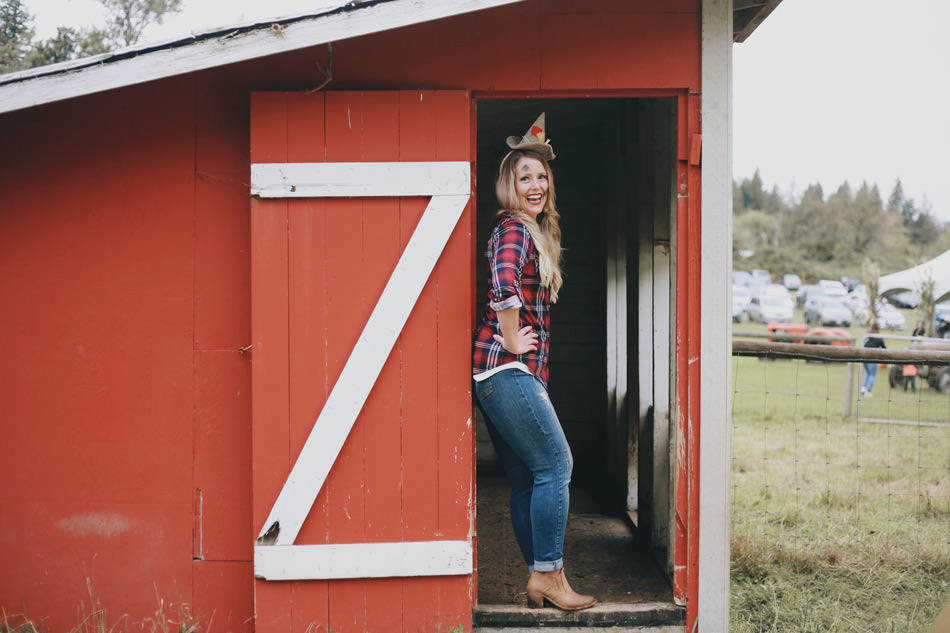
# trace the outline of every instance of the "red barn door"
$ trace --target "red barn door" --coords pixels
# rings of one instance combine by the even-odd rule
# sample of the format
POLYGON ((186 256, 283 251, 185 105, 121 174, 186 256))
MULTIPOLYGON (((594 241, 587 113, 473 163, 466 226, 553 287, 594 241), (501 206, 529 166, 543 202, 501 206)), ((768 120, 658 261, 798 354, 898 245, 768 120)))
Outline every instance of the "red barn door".
POLYGON ((471 628, 472 592, 473 436, 470 393, 471 254, 470 97, 466 92, 388 92, 262 93, 251 96, 252 233, 253 492, 257 631, 426 631, 471 628))

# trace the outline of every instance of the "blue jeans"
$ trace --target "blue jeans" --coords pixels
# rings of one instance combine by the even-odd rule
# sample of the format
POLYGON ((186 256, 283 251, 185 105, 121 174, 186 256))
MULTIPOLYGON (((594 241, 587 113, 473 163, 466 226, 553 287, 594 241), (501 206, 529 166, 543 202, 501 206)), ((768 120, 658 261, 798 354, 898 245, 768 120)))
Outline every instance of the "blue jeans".
POLYGON ((878 370, 878 363, 864 363, 865 375, 862 384, 866 392, 871 392, 875 382, 878 370))
POLYGON ((530 571, 556 571, 563 567, 563 546, 569 507, 569 484, 573 466, 572 454, 545 387, 537 377, 517 369, 508 369, 475 383, 475 392, 494 446, 508 475, 511 490, 510 510, 515 537, 530 571))

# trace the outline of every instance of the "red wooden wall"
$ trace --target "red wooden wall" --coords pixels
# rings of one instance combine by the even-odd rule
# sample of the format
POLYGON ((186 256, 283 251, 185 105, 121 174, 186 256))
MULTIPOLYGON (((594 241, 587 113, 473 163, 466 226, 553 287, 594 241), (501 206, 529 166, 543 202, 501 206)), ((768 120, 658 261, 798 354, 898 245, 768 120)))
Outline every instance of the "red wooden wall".
MULTIPOLYGON (((86 596, 85 578, 94 570, 95 591, 112 614, 136 621, 153 615, 156 589, 167 600, 189 602, 199 616, 214 614, 215 631, 253 629, 252 543, 258 527, 252 517, 250 362, 239 350, 250 344, 249 94, 254 91, 307 89, 323 82, 312 61, 325 58, 324 47, 310 49, 0 115, 0 329, 4 334, 4 363, 0 363, 0 503, 5 512, 0 536, 0 604, 8 614, 24 612, 60 630, 76 624, 76 607, 86 596)), ((700 89, 700 0, 650 0, 531 1, 334 44, 334 89, 460 88, 482 95, 649 94, 651 90, 677 90, 692 102, 700 89)), ((693 265, 680 268, 681 291, 698 300, 698 167, 688 176, 689 222, 679 225, 693 265)), ((699 345, 696 328, 678 323, 680 401, 696 430, 696 372, 686 364, 686 345, 699 345)), ((684 463, 695 463, 695 433, 684 444, 684 463)), ((683 498, 695 498, 696 485, 683 498)))

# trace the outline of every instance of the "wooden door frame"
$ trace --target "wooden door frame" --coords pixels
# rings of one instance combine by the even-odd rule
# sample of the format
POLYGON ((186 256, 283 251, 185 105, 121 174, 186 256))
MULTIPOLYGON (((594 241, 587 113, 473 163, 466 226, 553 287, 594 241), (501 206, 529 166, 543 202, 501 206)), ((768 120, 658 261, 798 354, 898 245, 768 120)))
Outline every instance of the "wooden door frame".
MULTIPOLYGON (((670 535, 669 561, 675 598, 679 603, 695 606, 696 601, 688 598, 697 591, 699 521, 698 502, 699 498, 698 423, 700 377, 699 364, 689 362, 697 352, 702 315, 699 301, 701 240, 699 233, 701 172, 699 154, 701 147, 700 94, 681 89, 578 91, 567 90, 533 91, 472 92, 473 159, 477 162, 477 105, 479 100, 576 99, 634 99, 677 98, 676 114, 675 191, 671 192, 671 238, 669 243, 659 245, 660 255, 669 261, 665 285, 669 290, 668 334, 660 338, 670 347, 660 350, 650 340, 654 355, 669 357, 670 372, 668 387, 671 422, 676 427, 669 440, 675 445, 669 489, 670 501, 670 517, 667 530, 670 535)), ((651 239, 646 255, 652 259, 658 246, 651 239)), ((651 366, 649 381, 655 390, 657 374, 651 366)), ((473 214, 472 240, 476 239, 473 214)), ((478 245, 474 243, 473 254, 478 252, 478 245)), ((473 260, 472 277, 476 273, 473 260)), ((640 424, 644 423, 642 410, 640 424)))

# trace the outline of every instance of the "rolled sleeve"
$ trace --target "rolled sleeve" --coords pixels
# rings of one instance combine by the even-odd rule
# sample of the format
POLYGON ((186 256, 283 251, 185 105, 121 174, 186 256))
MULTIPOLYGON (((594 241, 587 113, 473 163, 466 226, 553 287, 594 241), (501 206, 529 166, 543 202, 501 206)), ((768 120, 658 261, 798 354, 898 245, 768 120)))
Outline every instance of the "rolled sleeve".
POLYGON ((524 305, 520 298, 516 295, 512 295, 507 298, 500 301, 493 301, 489 302, 489 306, 496 312, 511 309, 519 309, 524 305))
POLYGON ((490 307, 496 311, 523 307, 524 301, 521 292, 521 276, 530 256, 530 235, 524 225, 513 219, 496 225, 488 255, 491 262, 491 296, 490 307))

